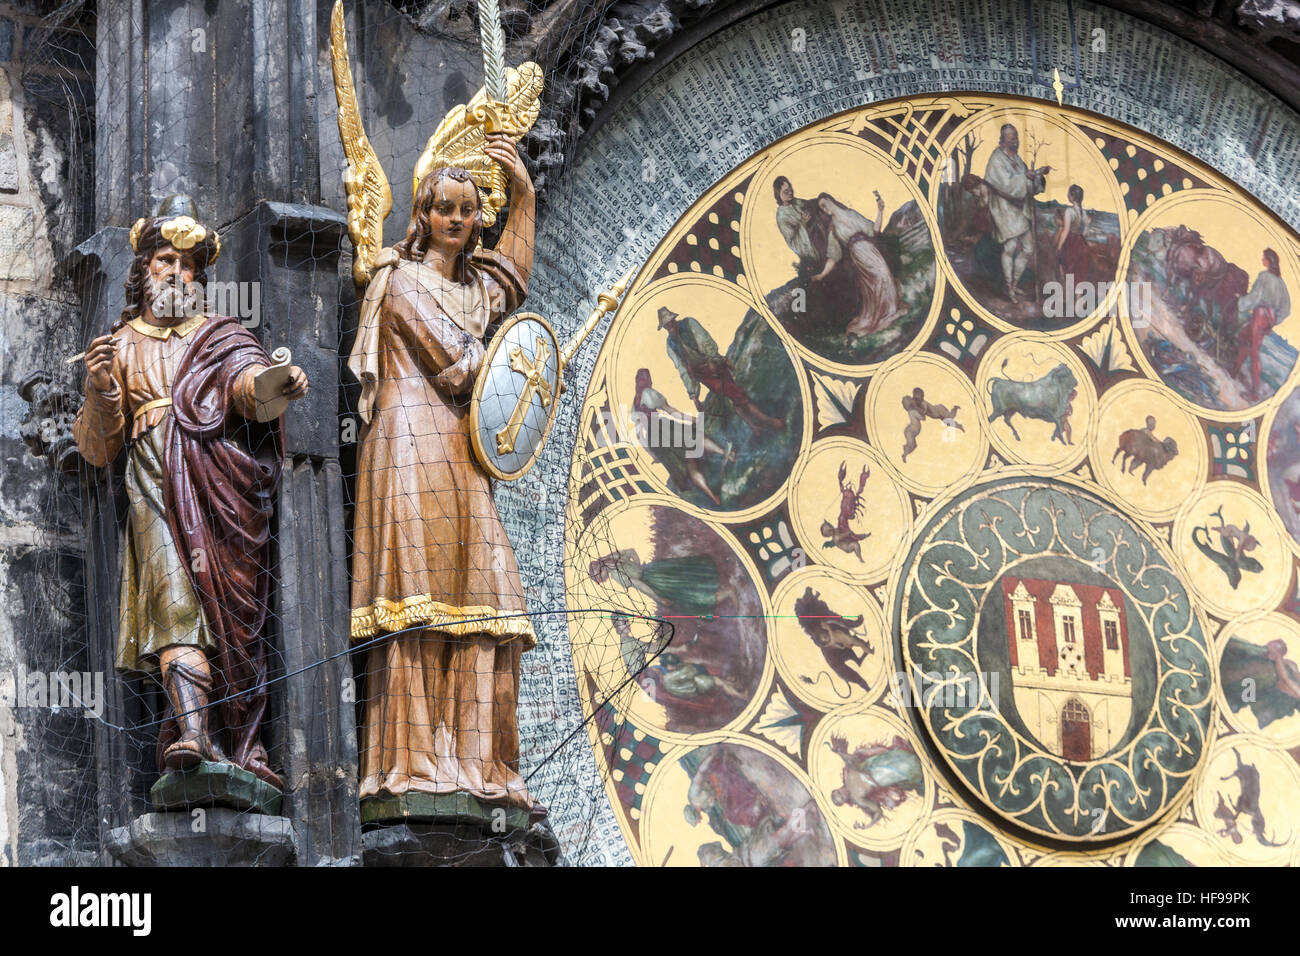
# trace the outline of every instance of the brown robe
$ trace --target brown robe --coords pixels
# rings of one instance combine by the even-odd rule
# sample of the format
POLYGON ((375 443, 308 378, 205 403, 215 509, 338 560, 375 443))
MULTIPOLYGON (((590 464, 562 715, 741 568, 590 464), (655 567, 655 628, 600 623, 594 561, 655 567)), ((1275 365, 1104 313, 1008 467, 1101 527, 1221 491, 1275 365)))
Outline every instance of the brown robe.
POLYGON ((157 328, 136 317, 114 332, 117 346, 110 369, 112 387, 104 393, 94 388, 87 377, 85 399, 73 426, 80 453, 94 466, 107 466, 117 457, 129 435, 131 446, 125 473, 129 514, 122 558, 122 578, 116 666, 125 671, 156 671, 158 654, 167 646, 193 646, 215 655, 216 647, 202 607, 190 581, 190 573, 172 535, 166 507, 166 428, 159 427, 169 417, 171 390, 181 360, 207 317, 198 315, 173 326, 157 328))
POLYGON ((483 358, 482 330, 520 305, 526 284, 509 260, 487 252, 474 259, 478 275, 468 286, 445 279, 428 267, 388 255, 372 282, 351 367, 358 369, 369 351, 370 363, 362 381, 374 375, 362 406, 367 421, 361 435, 354 530, 352 637, 363 642, 385 632, 409 630, 372 645, 367 657, 361 795, 468 792, 484 799, 529 807, 533 802, 518 772, 517 694, 520 651, 536 644, 513 551, 495 506, 488 476, 475 461, 470 447, 468 398, 483 358))

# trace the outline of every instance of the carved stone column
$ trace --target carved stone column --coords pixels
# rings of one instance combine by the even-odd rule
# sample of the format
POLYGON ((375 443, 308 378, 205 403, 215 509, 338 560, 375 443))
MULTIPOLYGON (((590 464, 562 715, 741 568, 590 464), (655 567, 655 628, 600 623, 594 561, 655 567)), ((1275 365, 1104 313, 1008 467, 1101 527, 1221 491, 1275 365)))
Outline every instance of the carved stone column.
POLYGON ((245 324, 255 327, 268 351, 287 346, 312 382, 308 397, 291 405, 285 419, 286 461, 277 503, 277 582, 271 620, 278 661, 272 663, 271 718, 265 740, 287 786, 284 813, 294 821, 300 865, 360 863, 360 841, 354 689, 349 651, 350 606, 344 528, 343 482, 338 457, 339 250, 346 237, 346 217, 326 207, 265 201, 227 229, 227 242, 236 253, 225 266, 230 276, 257 282, 257 315, 244 318, 245 324))
MULTIPOLYGON (((109 833, 147 810, 147 790, 155 776, 145 748, 131 732, 115 728, 135 727, 149 720, 141 681, 115 674, 121 567, 121 543, 125 525, 126 501, 121 460, 110 467, 96 470, 77 458, 82 475, 82 510, 86 531, 85 572, 88 654, 92 670, 106 675, 102 721, 95 723, 95 767, 103 864, 114 862, 106 849, 109 833)), ((75 249, 62 266, 77 282, 82 304, 82 327, 91 331, 87 340, 106 331, 125 304, 123 284, 132 258, 127 229, 111 227, 102 229, 75 249)))
MULTIPOLYGON (((219 848, 235 840, 251 841, 240 857, 248 863, 359 864, 360 824, 356 796, 356 741, 348 639, 349 611, 338 434, 339 249, 346 232, 344 217, 320 205, 317 117, 319 33, 316 0, 101 0, 97 20, 96 134, 97 234, 79 247, 72 263, 84 294, 86 340, 105 331, 123 306, 122 286, 132 257, 125 229, 167 194, 186 192, 223 235, 223 252, 208 278, 234 286, 240 316, 270 351, 285 345, 310 377, 311 391, 286 414, 286 462, 277 502, 274 584, 268 636, 271 646, 270 705, 262 733, 274 766, 284 777, 283 824, 211 808, 206 830, 192 834, 175 813, 149 813, 148 788, 157 777, 151 757, 106 724, 96 739, 103 843, 120 863, 197 863, 220 859, 219 848)), ((96 664, 111 675, 116 639, 123 495, 118 477, 101 469, 86 482, 92 651, 96 664)), ((152 720, 143 698, 120 679, 108 681, 107 723, 127 727, 152 720)))

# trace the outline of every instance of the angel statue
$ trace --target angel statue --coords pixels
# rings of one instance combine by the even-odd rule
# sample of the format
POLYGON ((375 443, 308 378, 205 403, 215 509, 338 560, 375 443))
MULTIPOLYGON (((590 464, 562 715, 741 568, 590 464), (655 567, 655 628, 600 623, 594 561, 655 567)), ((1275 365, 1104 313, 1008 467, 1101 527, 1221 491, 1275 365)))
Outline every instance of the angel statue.
POLYGON ((534 63, 508 72, 506 102, 479 96, 448 114, 419 162, 410 221, 402 241, 382 249, 382 222, 392 204, 387 179, 363 131, 352 85, 340 7, 336 6, 332 34, 340 130, 350 167, 345 175, 356 262, 353 276, 366 287, 357 336, 347 365, 362 385, 355 513, 351 636, 367 645, 360 797, 468 794, 488 803, 545 815, 520 776, 516 711, 521 653, 536 643, 513 550, 493 500, 489 477, 471 451, 469 395, 483 366, 488 333, 523 301, 533 260, 535 188, 514 144, 536 120, 542 75, 534 63), (505 199, 508 189, 510 214, 495 250, 481 248, 481 235, 505 199), (474 119, 494 113, 495 131, 474 119))

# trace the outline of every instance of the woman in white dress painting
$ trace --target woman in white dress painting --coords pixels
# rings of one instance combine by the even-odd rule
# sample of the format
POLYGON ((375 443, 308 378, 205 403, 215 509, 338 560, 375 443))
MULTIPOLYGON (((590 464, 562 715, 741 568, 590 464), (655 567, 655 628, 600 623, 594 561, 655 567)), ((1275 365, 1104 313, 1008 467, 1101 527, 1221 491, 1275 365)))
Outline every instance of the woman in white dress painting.
POLYGON ((849 341, 886 329, 903 313, 897 281, 873 239, 883 229, 884 201, 876 192, 877 216, 874 223, 838 201, 828 193, 822 192, 817 198, 817 208, 828 229, 826 260, 821 272, 813 277, 814 281, 824 280, 842 259, 851 267, 859 294, 858 310, 846 326, 846 336, 849 341))

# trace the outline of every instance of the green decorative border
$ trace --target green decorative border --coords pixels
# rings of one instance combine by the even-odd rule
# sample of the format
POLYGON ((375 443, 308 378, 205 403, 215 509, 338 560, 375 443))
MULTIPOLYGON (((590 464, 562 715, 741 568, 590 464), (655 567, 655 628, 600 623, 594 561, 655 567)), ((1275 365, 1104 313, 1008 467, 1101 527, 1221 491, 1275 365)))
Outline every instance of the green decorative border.
POLYGON ((975 797, 1012 823, 1042 836, 1069 841, 1102 841, 1130 834, 1159 819, 1190 780, 1206 748, 1213 716, 1213 679, 1207 639, 1188 592, 1153 538, 1094 494, 1063 482, 1023 477, 982 484, 959 494, 927 524, 904 563, 906 586, 898 591, 894 622, 909 672, 961 675, 981 672, 977 648, 979 616, 984 597, 1010 564, 1038 556, 1065 556, 1093 565, 1120 585, 1146 622, 1156 658, 1155 701, 1146 723, 1122 749, 1087 763, 1073 763, 1048 752, 1009 723, 989 697, 970 706, 953 706, 939 697, 919 710, 933 746, 975 797))

